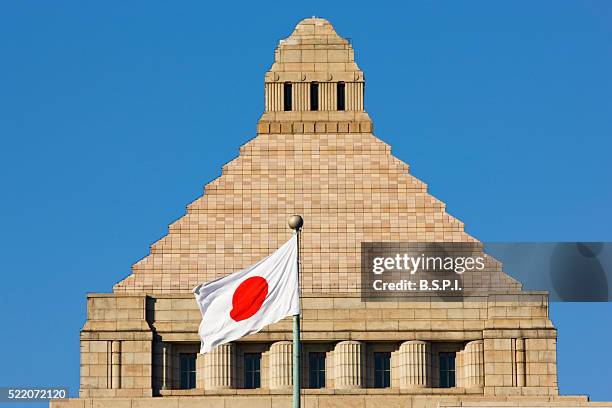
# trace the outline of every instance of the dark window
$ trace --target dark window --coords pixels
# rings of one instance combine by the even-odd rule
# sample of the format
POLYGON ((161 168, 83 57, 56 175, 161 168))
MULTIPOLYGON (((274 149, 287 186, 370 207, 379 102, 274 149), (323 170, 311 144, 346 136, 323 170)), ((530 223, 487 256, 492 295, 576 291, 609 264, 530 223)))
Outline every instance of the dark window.
POLYGON ((252 389, 261 387, 261 353, 244 353, 244 388, 252 389))
POLYGON ((180 371, 180 389, 192 389, 196 387, 196 353, 182 353, 179 355, 180 363, 179 361, 180 371))
POLYGON ((338 82, 337 85, 337 110, 340 111, 344 111, 345 109, 345 83, 343 82, 338 82))
POLYGON ((391 352, 374 352, 374 384, 375 388, 386 388, 390 387, 390 368, 391 352))
POLYGON ((439 368, 440 388, 448 388, 455 387, 455 360, 456 354, 453 352, 444 352, 439 354, 439 368))
POLYGON ((325 376, 326 354, 325 352, 309 352, 309 388, 325 388, 325 376))
POLYGON ((285 82, 284 85, 284 111, 291 111, 292 109, 292 84, 289 82, 285 82))
POLYGON ((318 111, 319 108, 318 105, 319 84, 316 82, 312 82, 310 85, 310 110, 313 111, 318 111))

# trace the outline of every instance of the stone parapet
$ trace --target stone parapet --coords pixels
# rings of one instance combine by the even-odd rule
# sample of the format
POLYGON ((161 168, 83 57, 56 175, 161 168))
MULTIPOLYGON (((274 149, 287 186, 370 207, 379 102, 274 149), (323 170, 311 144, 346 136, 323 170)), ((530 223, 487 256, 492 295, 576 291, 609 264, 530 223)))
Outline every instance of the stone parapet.
POLYGON ((79 395, 83 397, 111 397, 152 396, 152 385, 153 333, 148 321, 147 307, 148 297, 143 295, 109 294, 89 294, 87 301, 87 320, 80 333, 81 353, 81 381, 79 395))
POLYGON ((312 122, 308 121, 304 122, 299 121, 275 122, 270 122, 260 121, 257 126, 257 134, 264 134, 307 133, 371 133, 373 130, 372 122, 368 121, 320 121, 312 122))
MULTIPOLYGON (((308 407, 361 408, 374 407, 397 408, 447 408, 470 407, 567 407, 612 407, 608 402, 590 402, 586 396, 563 396, 549 397, 527 396, 505 396, 489 397, 451 394, 441 395, 412 395, 376 390, 360 390, 360 394, 354 395, 348 394, 344 391, 338 393, 315 390, 302 390, 303 406, 308 407)), ((273 407, 291 407, 291 396, 288 392, 284 394, 263 393, 248 395, 244 392, 252 390, 239 390, 232 393, 201 395, 185 392, 183 396, 167 396, 155 398, 84 398, 52 401, 50 407, 55 408, 88 408, 94 406, 98 408, 112 408, 123 407, 142 408, 146 407, 167 408, 215 407, 234 408, 273 407)))

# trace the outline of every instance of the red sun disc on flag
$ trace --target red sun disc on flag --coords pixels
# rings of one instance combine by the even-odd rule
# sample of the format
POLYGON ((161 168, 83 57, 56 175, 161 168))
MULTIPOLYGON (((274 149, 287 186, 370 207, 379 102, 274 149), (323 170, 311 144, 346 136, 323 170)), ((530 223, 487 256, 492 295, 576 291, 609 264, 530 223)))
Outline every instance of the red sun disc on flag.
POLYGON ((250 318, 260 309, 268 293, 268 283, 263 277, 255 276, 245 280, 238 286, 233 295, 232 300, 232 305, 233 307, 230 313, 230 317, 237 322, 250 318))

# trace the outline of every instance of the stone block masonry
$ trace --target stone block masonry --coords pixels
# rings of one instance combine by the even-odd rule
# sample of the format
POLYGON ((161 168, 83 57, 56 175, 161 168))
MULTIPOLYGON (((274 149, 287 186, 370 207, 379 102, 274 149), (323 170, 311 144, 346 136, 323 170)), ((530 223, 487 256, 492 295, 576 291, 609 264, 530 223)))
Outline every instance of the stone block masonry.
POLYGON ((167 235, 152 245, 150 253, 134 265, 131 274, 113 287, 113 293, 87 295, 87 320, 80 333, 81 379, 79 398, 50 403, 54 407, 76 408, 105 407, 221 407, 226 408, 289 407, 291 402, 292 372, 291 320, 286 319, 238 341, 223 345, 206 355, 198 355, 200 315, 191 288, 239 270, 269 255, 290 237, 286 218, 299 213, 306 219, 301 241, 302 332, 302 395, 304 407, 325 408, 512 406, 611 406, 589 402, 585 396, 558 396, 555 329, 548 317, 548 294, 523 291, 520 283, 505 274, 500 263, 492 260, 477 278, 485 292, 465 293, 461 301, 449 302, 437 297, 400 301, 372 301, 361 299, 361 242, 479 242, 464 231, 463 223, 447 213, 445 204, 428 193, 427 185, 410 174, 408 165, 392 155, 390 147, 373 134, 372 122, 365 110, 365 77, 356 64, 351 43, 338 35, 327 20, 311 17, 300 22, 288 38, 281 40, 274 54, 274 63, 264 78, 264 112, 256 128, 256 137, 243 145, 237 158, 223 166, 222 175, 205 186, 205 194, 188 205, 186 214, 170 225, 167 235))

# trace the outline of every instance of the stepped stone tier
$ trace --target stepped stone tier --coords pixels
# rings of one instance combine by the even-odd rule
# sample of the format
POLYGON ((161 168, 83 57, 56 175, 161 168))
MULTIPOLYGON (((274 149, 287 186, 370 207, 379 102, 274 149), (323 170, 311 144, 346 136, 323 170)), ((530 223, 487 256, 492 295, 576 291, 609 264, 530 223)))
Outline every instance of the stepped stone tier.
POLYGON ((497 261, 488 257, 484 273, 464 277, 474 290, 455 303, 432 297, 413 301, 365 301, 361 296, 361 242, 479 242, 464 231, 463 224, 445 211, 445 205, 428 193, 426 185, 410 174, 408 165, 393 156, 389 146, 373 135, 373 124, 364 109, 364 75, 356 64, 351 43, 337 34, 329 22, 318 17, 302 20, 288 38, 279 42, 272 67, 265 75, 265 111, 257 125, 257 136, 241 147, 239 156, 224 166, 220 177, 206 186, 204 195, 188 205, 186 215, 170 225, 168 235, 152 245, 150 254, 134 265, 131 275, 115 285, 111 294, 88 294, 87 319, 80 335, 81 346, 80 397, 51 403, 56 407, 290 407, 291 401, 291 319, 286 319, 250 336, 199 356, 198 328, 201 317, 191 291, 196 285, 236 272, 270 254, 291 236, 286 221, 291 214, 300 214, 306 219, 301 238, 302 337, 302 399, 305 407, 349 407, 568 406, 596 406, 584 396, 560 396, 557 388, 556 331, 548 317, 548 294, 522 291, 521 284, 505 274, 497 261))

